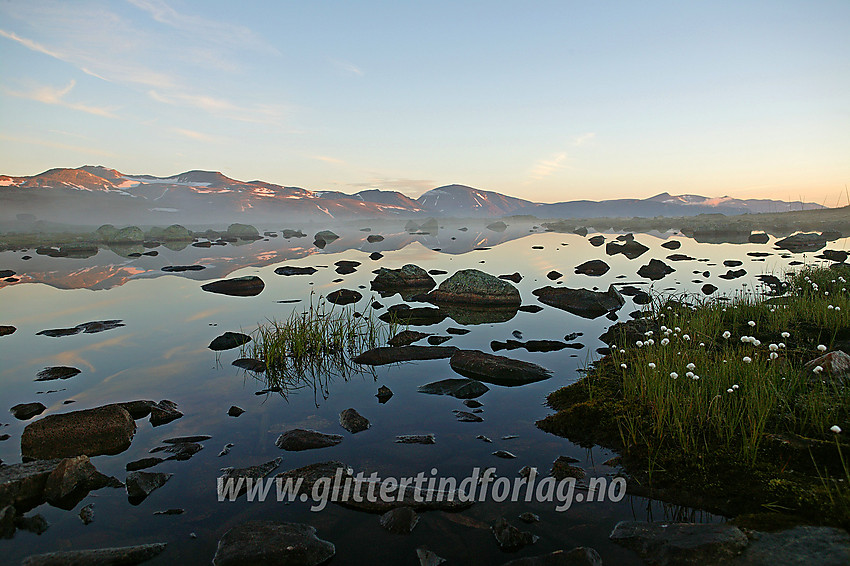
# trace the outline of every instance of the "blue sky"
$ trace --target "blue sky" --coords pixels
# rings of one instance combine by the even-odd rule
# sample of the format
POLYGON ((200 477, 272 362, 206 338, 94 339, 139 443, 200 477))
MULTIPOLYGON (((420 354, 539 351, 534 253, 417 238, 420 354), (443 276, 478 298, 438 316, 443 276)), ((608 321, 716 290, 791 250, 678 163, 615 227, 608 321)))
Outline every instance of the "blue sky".
POLYGON ((315 190, 397 189, 414 197, 438 185, 460 183, 542 202, 648 196, 661 192, 811 200, 835 206, 850 175, 850 1, 612 1, 500 2, 428 1, 255 2, 160 0, 85 0, 63 1, 13 0, 0 2, 0 174, 31 175, 49 168, 101 164, 126 172, 165 176, 191 169, 212 169, 241 180, 257 179, 315 190))

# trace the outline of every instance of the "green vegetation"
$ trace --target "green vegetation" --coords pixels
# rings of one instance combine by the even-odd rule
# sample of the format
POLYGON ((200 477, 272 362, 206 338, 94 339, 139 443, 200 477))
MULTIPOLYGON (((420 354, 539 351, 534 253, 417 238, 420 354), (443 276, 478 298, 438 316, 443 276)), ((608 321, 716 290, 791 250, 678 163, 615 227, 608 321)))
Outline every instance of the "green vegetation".
POLYGON ((293 390, 308 387, 327 398, 327 388, 332 378, 339 377, 346 379, 350 376, 364 371, 363 367, 351 362, 352 358, 369 349, 386 345, 388 339, 398 331, 395 324, 385 324, 374 317, 371 304, 362 312, 358 312, 351 306, 340 307, 329 302, 322 296, 314 303, 312 294, 309 308, 300 313, 294 311, 285 321, 269 320, 252 332, 253 341, 242 347, 241 355, 258 359, 267 363, 263 379, 268 383, 269 389, 285 394, 293 390))
POLYGON ((596 442, 618 448, 635 484, 673 499, 708 502, 708 506, 733 514, 781 508, 850 527, 850 475, 845 457, 850 455, 850 381, 850 376, 830 375, 830 367, 803 367, 808 362, 834 349, 850 350, 850 295, 847 290, 848 269, 808 268, 786 276, 787 292, 782 297, 767 297, 746 291, 724 302, 683 296, 658 296, 636 320, 614 326, 604 338, 612 345, 610 354, 597 362, 579 382, 551 394, 547 403, 559 412, 538 423, 541 428, 579 441, 596 442))

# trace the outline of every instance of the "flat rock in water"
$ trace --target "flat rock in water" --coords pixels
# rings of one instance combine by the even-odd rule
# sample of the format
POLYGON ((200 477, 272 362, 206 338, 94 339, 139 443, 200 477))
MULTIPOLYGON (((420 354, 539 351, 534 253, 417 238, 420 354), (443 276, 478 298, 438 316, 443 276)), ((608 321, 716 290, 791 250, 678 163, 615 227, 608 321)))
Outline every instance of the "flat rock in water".
POLYGON ((213 566, 241 566, 257 564, 274 564, 298 566, 314 566, 330 560, 335 554, 334 544, 316 537, 316 528, 306 524, 269 521, 249 521, 227 531, 219 541, 213 561, 213 566))
POLYGON ((583 479, 586 475, 583 469, 577 466, 572 465, 575 461, 575 459, 563 456, 559 456, 553 463, 551 468, 550 475, 559 481, 569 477, 577 479, 583 479))
POLYGON ((617 524, 609 537, 612 541, 636 552, 647 561, 661 565, 692 564, 722 564, 727 563, 737 556, 748 544, 747 536, 738 528, 729 524, 705 523, 701 524, 685 523, 671 523, 631 521, 622 521, 617 524))
POLYGON ((175 266, 166 266, 160 269, 164 272, 176 272, 197 271, 205 270, 205 266, 201 265, 179 265, 175 266))
POLYGON ((238 417, 242 414, 245 413, 245 410, 239 407, 234 405, 229 408, 228 413, 227 411, 228 416, 234 417, 238 417))
POLYGON ((154 427, 166 424, 183 416, 183 413, 177 410, 177 405, 175 402, 168 400, 163 400, 151 406, 150 417, 149 421, 154 427))
POLYGON ((600 235, 596 235, 588 239, 588 242, 595 247, 599 247, 603 244, 605 240, 604 236, 600 235))
POLYGON ((447 316, 446 312, 438 308, 426 307, 411 308, 390 310, 379 316, 380 320, 391 323, 393 322, 403 325, 420 325, 418 326, 438 324, 443 321, 447 316))
POLYGON ((127 449, 130 445, 136 430, 135 421, 125 409, 118 405, 114 404, 68 413, 49 415, 28 425, 24 430, 21 437, 21 451, 24 458, 44 459, 70 457, 82 455, 93 456, 105 454, 117 454, 127 449))
POLYGON ((548 272, 546 276, 548 279, 552 280, 556 280, 563 276, 563 274, 555 270, 551 270, 553 271, 548 272))
POLYGON ((387 343, 391 346, 406 346, 429 336, 429 334, 410 330, 403 330, 389 339, 387 343))
POLYGON ((457 347, 449 346, 402 346, 398 347, 381 347, 365 351, 351 360, 355 363, 366 365, 382 365, 406 361, 439 359, 448 358, 458 351, 457 347))
POLYGON ((254 276, 245 276, 236 278, 221 280, 205 284, 200 287, 205 291, 221 294, 246 297, 255 296, 259 294, 263 291, 265 285, 261 278, 254 276))
MULTIPOLYGON (((500 450, 493 452, 492 455, 505 459, 515 459, 516 455, 508 451, 504 450, 500 450)), ((486 441, 493 442, 488 439, 484 441, 486 441)))
POLYGON ((502 516, 497 523, 491 526, 491 530, 495 537, 500 548, 507 551, 516 550, 537 541, 539 537, 527 531, 522 531, 511 525, 502 516))
POLYGON ((16 405, 10 408, 10 411, 14 417, 20 420, 28 420, 40 414, 46 410, 46 406, 39 402, 33 403, 25 403, 16 405))
POLYGON ((18 505, 22 507, 26 505, 43 501, 43 493, 46 481, 52 472, 58 467, 62 460, 57 459, 39 460, 27 462, 0 466, 0 510, 9 505, 18 505))
POLYGON ((751 540, 745 551, 736 559, 727 563, 738 566, 774 566, 778 564, 832 566, 843 566, 850 563, 850 536, 845 530, 829 527, 800 526, 778 532, 755 532, 751 534, 751 540))
POLYGON ((551 371, 532 363, 494 355, 475 350, 459 350, 451 357, 450 364, 453 370, 466 377, 480 381, 502 385, 520 385, 539 381, 551 378, 551 371))
POLYGON ((369 243, 376 243, 384 240, 384 237, 378 234, 371 234, 366 238, 369 243))
POLYGON ((385 513, 381 516, 380 521, 381 526, 388 531, 395 534, 410 534, 419 521, 419 517, 415 510, 409 507, 397 507, 385 513))
POLYGON ((454 410, 456 417, 459 422, 483 422, 484 419, 478 415, 468 412, 469 411, 454 410))
POLYGON ((559 550, 548 554, 522 558, 510 561, 501 566, 603 566, 602 558, 595 549, 587 547, 577 547, 569 551, 559 550))
POLYGON ((285 266, 275 268, 274 272, 279 275, 287 276, 300 275, 311 275, 319 271, 313 267, 285 266))
POLYGON ((54 366, 52 367, 48 367, 38 372, 35 381, 52 381, 50 380, 68 379, 82 372, 80 370, 74 367, 62 366, 54 366))
POLYGON ((446 562, 446 560, 439 556, 429 549, 423 546, 424 547, 417 547, 416 550, 417 557, 419 561, 420 566, 438 566, 446 562))
POLYGON ((593 319, 619 309, 625 304, 625 299, 612 284, 606 292, 600 292, 584 289, 576 289, 564 287, 545 287, 531 291, 540 302, 569 312, 584 318, 593 319))
MULTIPOLYGON (((241 468, 223 468, 223 475, 218 478, 224 483, 229 479, 234 479, 237 483, 240 478, 246 479, 250 478, 253 480, 266 477, 280 466, 283 458, 279 457, 272 460, 258 465, 241 468)), ((247 486, 245 481, 242 484, 237 486, 237 497, 247 492, 247 486)))
POLYGON ((710 295, 717 291, 717 287, 712 284, 708 283, 705 283, 701 288, 702 293, 708 295, 710 295))
POLYGON ((103 566, 130 566, 143 563, 161 554, 166 549, 167 543, 153 543, 143 545, 85 550, 62 551, 28 556, 21 562, 22 566, 61 566, 80 565, 103 566))
POLYGON ((346 305, 355 303, 361 299, 362 295, 357 291, 346 289, 340 289, 327 294, 327 300, 332 303, 339 305, 346 305))
POLYGON ((467 334, 471 331, 467 329, 458 328, 450 327, 446 329, 447 334, 458 335, 465 335, 467 334))
POLYGON ((43 335, 51 337, 60 337, 84 333, 97 333, 124 326, 121 320, 108 320, 104 321, 94 321, 80 324, 72 328, 52 329, 40 331, 35 335, 43 335))
POLYGON ((253 358, 241 358, 232 362, 232 365, 248 371, 251 371, 257 373, 266 372, 266 363, 260 360, 253 358))
POLYGON ((512 274, 507 274, 499 275, 498 278, 514 282, 515 283, 519 283, 522 279, 523 277, 517 272, 516 272, 512 274))
POLYGON ((730 280, 742 277, 747 273, 745 269, 732 270, 730 269, 725 274, 719 275, 719 278, 726 280, 730 280))
POLYGON ((13 334, 17 330, 16 327, 9 325, 0 325, 0 336, 5 336, 13 334))
POLYGON ((400 435, 396 436, 395 442, 405 444, 436 444, 435 434, 427 434, 425 435, 400 435))
POLYGON ((638 269, 637 274, 642 277, 655 281, 661 279, 670 273, 674 272, 676 270, 661 261, 653 258, 649 263, 638 269))
POLYGON ((129 472, 146 469, 154 466, 166 460, 162 458, 156 457, 148 457, 126 463, 125 470, 129 472))
POLYGON ((173 474, 168 473, 135 471, 128 474, 126 480, 126 489, 128 497, 133 504, 138 504, 154 491, 165 484, 173 474))
POLYGON ((473 399, 481 396, 489 390, 487 386, 480 382, 472 379, 465 379, 449 378, 417 387, 419 393, 442 395, 449 395, 459 399, 473 399))
POLYGON ((692 257, 684 254, 676 253, 678 254, 672 254, 667 256, 667 259, 673 261, 691 261, 696 259, 692 257))
POLYGON ((371 289, 384 293, 403 290, 416 289, 420 290, 424 292, 433 288, 437 284, 429 273, 422 268, 413 264, 407 264, 398 269, 381 268, 377 270, 375 279, 370 283, 371 289))
POLYGON ((681 246, 681 242, 677 240, 670 240, 661 244, 661 247, 671 250, 675 250, 680 248, 681 246))
POLYGON ((275 443, 277 447, 289 451, 299 451, 329 447, 339 444, 344 438, 340 435, 322 433, 314 430, 304 429, 292 429, 281 434, 278 438, 275 443))
POLYGON ((349 408, 340 412, 339 419, 340 425, 345 429, 352 433, 357 433, 367 429, 371 426, 369 420, 362 416, 354 408, 349 408))
POLYGON ((333 264, 337 267, 335 271, 339 274, 344 275, 350 274, 355 272, 357 267, 361 265, 361 262, 348 260, 340 260, 333 264))
POLYGON ((438 288, 426 295, 427 301, 438 304, 443 303, 467 305, 485 305, 514 306, 518 307, 521 303, 519 291, 511 283, 475 269, 467 269, 459 271, 441 283, 438 288))
POLYGON ((134 401, 118 403, 118 405, 125 409, 135 420, 149 416, 152 409, 150 408, 157 404, 151 400, 139 400, 134 401))
POLYGON ((378 388, 376 396, 378 399, 379 403, 385 403, 393 396, 393 392, 386 386, 383 385, 378 388))
POLYGON ((575 274, 583 274, 591 276, 602 276, 610 270, 610 266, 604 261, 596 259, 585 262, 575 268, 575 274))
POLYGON ((823 248, 827 245, 827 238, 823 235, 819 233, 800 233, 785 238, 776 242, 776 247, 780 249, 785 249, 792 252, 810 252, 817 251, 823 248))
POLYGON ((621 253, 629 259, 635 259, 649 250, 648 247, 634 240, 627 240, 622 243, 610 242, 606 244, 606 254, 612 256, 621 253))
POLYGON ((737 267, 743 265, 743 262, 739 260, 725 260, 724 262, 723 260, 723 265, 727 267, 737 267))
POLYGON ((214 351, 222 351, 238 347, 252 340, 250 336, 242 333, 228 332, 227 332, 217 337, 209 344, 208 348, 214 351))
POLYGON ((544 309, 538 305, 523 305, 518 308, 519 311, 531 313, 535 313, 539 312, 544 309))
POLYGON ((768 243, 769 239, 769 234, 761 232, 763 233, 751 233, 748 237, 748 242, 750 243, 763 244, 768 243))

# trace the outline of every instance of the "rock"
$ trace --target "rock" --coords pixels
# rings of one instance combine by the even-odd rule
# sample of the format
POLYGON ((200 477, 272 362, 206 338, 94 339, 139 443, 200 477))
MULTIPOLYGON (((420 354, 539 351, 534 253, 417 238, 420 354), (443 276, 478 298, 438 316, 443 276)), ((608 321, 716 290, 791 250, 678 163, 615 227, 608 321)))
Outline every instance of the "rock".
POLYGON ((354 434, 367 429, 371 426, 369 420, 362 416, 354 408, 349 408, 340 412, 339 419, 340 425, 345 429, 354 434))
POLYGON ((477 435, 476 438, 477 439, 481 440, 487 443, 492 443, 492 440, 486 436, 484 435, 477 435))
POLYGON ((507 551, 517 550, 527 545, 532 544, 540 538, 526 531, 521 531, 508 523, 504 517, 501 517, 497 523, 491 526, 491 531, 494 535, 499 545, 500 549, 507 551))
POLYGON ((15 525, 14 521, 16 516, 16 510, 14 506, 10 505, 0 507, 0 539, 7 539, 13 537, 15 530, 15 525))
POLYGON ((389 339, 387 343, 391 346, 397 347, 402 346, 406 346, 429 336, 429 334, 410 330, 403 330, 389 339))
POLYGON ((691 261, 696 259, 692 257, 684 254, 676 253, 678 254, 672 254, 667 256, 667 259, 673 261, 691 261))
POLYGON ((287 523, 271 521, 249 521, 227 531, 219 541, 213 561, 213 566, 240 566, 256 564, 273 564, 297 566, 314 566, 330 560, 335 554, 334 544, 316 537, 316 529, 309 525, 298 523, 287 523))
POLYGON ((254 226, 245 224, 234 223, 227 227, 227 236, 231 238, 236 238, 248 240, 256 240, 261 239, 259 232, 254 226))
POLYGON ((438 304, 443 303, 469 305, 482 305, 513 306, 518 307, 521 303, 519 291, 511 283, 475 269, 468 269, 459 271, 441 283, 437 289, 427 294, 426 301, 438 304))
POLYGON ((376 396, 381 404, 385 403, 393 396, 393 392, 386 386, 382 385, 378 389, 376 396))
POLYGON ((489 391, 489 388, 481 382, 471 379, 452 379, 450 378, 420 386, 417 391, 420 393, 443 395, 449 395, 459 399, 472 399, 480 396, 489 391))
POLYGON ((39 535, 44 534, 50 526, 50 524, 40 513, 29 517, 23 516, 15 516, 15 525, 18 529, 27 531, 39 535))
POLYGON ((505 342, 491 341, 490 345, 494 352, 505 349, 510 350, 523 348, 530 352, 545 352, 558 351, 570 347, 578 349, 584 347, 580 344, 569 344, 565 342, 554 340, 531 340, 524 342, 513 340, 508 340, 505 342))
POLYGON ((10 408, 10 411, 14 417, 20 420, 28 420, 42 413, 46 410, 46 406, 39 402, 32 403, 25 403, 16 405, 10 408))
POLYGON ((649 263, 641 267, 636 273, 640 276, 655 281, 664 277, 668 274, 673 272, 676 270, 661 261, 653 258, 649 263))
POLYGON ((563 276, 563 274, 555 270, 551 270, 553 271, 548 272, 546 276, 548 279, 552 280, 556 280, 563 276))
POLYGON ((625 304, 625 300, 612 284, 606 292, 598 292, 585 289, 575 289, 564 287, 545 287, 531 291, 540 302, 564 310, 581 317, 591 319, 601 316, 609 312, 618 310, 625 304))
POLYGON ((156 457, 148 457, 127 463, 125 467, 126 471, 135 471, 149 468, 154 466, 166 460, 162 458, 156 457))
POLYGON ((587 547, 577 547, 569 551, 560 550, 547 554, 521 558, 506 563, 502 566, 602 566, 603 563, 601 557, 595 549, 587 547))
POLYGON ((209 344, 208 348, 214 351, 222 351, 235 348, 251 341, 253 339, 246 334, 230 332, 225 332, 225 333, 217 337, 209 344))
POLYGON ((260 360, 253 358, 241 358, 232 362, 232 365, 251 372, 261 373, 266 371, 266 363, 260 360))
POLYGON ((608 538, 614 542, 635 551, 644 559, 660 566, 686 564, 720 564, 730 561, 742 551, 748 543, 746 535, 738 528, 729 524, 707 523, 700 524, 686 523, 650 523, 638 521, 620 521, 608 538))
POLYGON ((417 557, 419 561, 420 566, 438 566, 446 561, 432 551, 425 547, 418 547, 416 550, 417 557))
POLYGON ((108 236, 107 242, 115 244, 121 244, 140 243, 144 242, 144 232, 139 228, 135 226, 129 226, 116 231, 108 236))
POLYGON ((84 525, 90 525, 94 520, 94 509, 93 511, 94 504, 87 504, 80 509, 79 516, 84 525))
POLYGON ((245 276, 234 278, 221 280, 205 284, 200 287, 205 291, 232 296, 248 297, 255 296, 261 293, 265 286, 263 280, 256 276, 245 276))
POLYGON ((300 275, 311 275, 319 271, 313 267, 284 266, 283 266, 275 269, 274 272, 279 275, 287 276, 300 275))
POLYGON ((292 429, 281 434, 274 444, 279 448, 289 451, 299 451, 329 447, 339 444, 344 438, 340 435, 322 433, 314 430, 304 429, 292 429))
POLYGON ((165 484, 173 474, 169 473, 153 472, 135 471, 128 474, 126 480, 126 489, 128 498, 132 504, 137 505, 154 491, 165 484))
POLYGON ((739 260, 723 260, 723 265, 727 267, 737 267, 743 265, 743 262, 739 260))
POLYGON ((459 422, 483 422, 483 418, 475 414, 466 411, 454 410, 456 417, 459 422))
POLYGON ((166 272, 174 272, 199 271, 204 270, 206 267, 202 265, 183 265, 171 266, 161 267, 161 271, 166 272))
POLYGON ((245 413, 245 410, 239 407, 234 405, 229 408, 227 414, 232 417, 238 417, 242 414, 245 413))
POLYGON ((75 494, 86 493, 91 490, 103 487, 109 483, 109 479, 98 471, 86 455, 63 459, 49 475, 45 482, 43 497, 46 501, 56 506, 62 507, 62 501, 75 494))
POLYGON ((574 466, 571 463, 576 461, 570 457, 560 456, 553 462, 550 475, 559 481, 569 477, 577 479, 583 479, 586 474, 580 467, 574 466))
POLYGON ((629 259, 635 259, 649 250, 648 247, 634 240, 628 240, 621 244, 614 242, 610 242, 606 244, 606 254, 612 256, 621 253, 629 259))
POLYGON ((346 289, 340 289, 327 294, 327 300, 331 303, 339 305, 346 305, 355 303, 361 299, 362 295, 357 291, 346 289))
POLYGON ((813 382, 826 381, 842 385, 850 382, 850 357, 844 352, 840 350, 835 350, 818 357, 808 362, 804 365, 803 372, 808 378, 809 382, 813 382), (822 368, 820 372, 816 373, 813 370, 818 366, 822 368))
POLYGON ((24 429, 21 439, 21 451, 24 458, 35 459, 43 459, 72 457, 81 455, 94 456, 105 454, 117 454, 127 449, 130 445, 136 430, 135 421, 125 409, 118 405, 113 404, 95 408, 60 414, 52 414, 30 424, 24 429))
POLYGON ((97 333, 124 326, 121 320, 107 320, 105 321, 95 321, 83 323, 72 328, 54 329, 40 331, 35 335, 43 335, 53 337, 59 337, 73 335, 81 333, 97 333))
POLYGON ((524 312, 535 313, 539 312, 544 309, 538 305, 523 305, 518 308, 518 310, 524 312))
POLYGON ((511 274, 499 275, 497 278, 511 281, 515 283, 519 283, 522 279, 523 277, 517 272, 511 274))
POLYGON ((416 307, 418 308, 390 309, 379 317, 380 320, 390 323, 394 322, 401 325, 417 325, 421 326, 437 324, 443 321, 447 315, 444 311, 438 308, 424 307, 416 307))
POLYGON ((361 262, 348 260, 340 260, 334 263, 334 265, 337 266, 336 273, 343 275, 351 274, 355 272, 357 267, 361 265, 361 262))
POLYGON ((86 550, 63 551, 29 556, 22 561, 22 566, 65 566, 76 565, 99 566, 130 566, 143 563, 162 553, 166 548, 166 543, 153 543, 144 545, 86 550))
MULTIPOLYGON (((508 451, 504 450, 498 450, 494 452, 493 451, 492 455, 505 459, 515 459, 516 455, 508 451)), ((485 442, 493 442, 485 437, 485 442)))
POLYGON ((381 526, 388 531, 395 534, 410 534, 415 527, 419 520, 417 513, 410 507, 397 507, 385 513, 381 516, 380 521, 381 526))
POLYGON ((467 334, 471 331, 467 329, 449 327, 449 328, 445 329, 448 334, 457 335, 465 335, 467 334))
POLYGON ((203 449, 203 445, 195 442, 185 442, 183 443, 178 443, 173 445, 156 447, 150 451, 151 453, 160 452, 166 452, 174 454, 165 460, 173 460, 184 461, 189 459, 198 452, 203 449))
POLYGON ((63 379, 68 379, 82 372, 80 370, 74 367, 62 366, 55 366, 53 367, 48 367, 43 370, 39 371, 35 380, 36 381, 46 381, 63 379))
POLYGON ((376 234, 371 234, 366 238, 369 243, 376 243, 384 240, 384 237, 380 235, 376 234))
POLYGON ((769 234, 763 233, 751 233, 748 237, 748 242, 750 243, 763 244, 768 243, 769 239, 769 234))
POLYGON ((401 346, 399 347, 381 347, 372 349, 364 352, 352 359, 354 363, 366 365, 384 365, 406 361, 439 359, 450 358, 458 349, 452 346, 401 346))
POLYGON ((681 246, 681 242, 677 240, 670 240, 661 244, 661 247, 671 250, 675 250, 680 248, 681 246))
POLYGON ((18 464, 4 465, 0 466, 0 508, 10 505, 15 505, 22 508, 31 506, 43 501, 43 494, 47 479, 60 463, 60 459, 38 460, 18 464))
POLYGON ((474 409, 482 407, 483 405, 482 403, 474 399, 465 399, 463 402, 464 405, 470 408, 474 409))
POLYGON ((371 289, 384 293, 396 292, 403 290, 416 289, 424 291, 432 289, 436 284, 434 280, 425 270, 418 266, 411 264, 407 264, 398 269, 394 269, 382 268, 378 269, 374 280, 370 283, 371 289))
POLYGON ((322 249, 329 243, 333 242, 339 238, 339 236, 331 231, 327 230, 319 232, 315 234, 314 239, 314 245, 319 248, 322 249))
POLYGON ((435 434, 427 434, 425 435, 400 435, 396 436, 395 442, 405 444, 436 444, 435 434))
POLYGON ((183 416, 183 413, 177 410, 177 404, 169 400, 163 400, 151 406, 150 418, 149 421, 154 427, 166 424, 183 416))
POLYGON ((135 401, 119 403, 117 404, 125 409, 135 420, 146 417, 150 414, 152 405, 153 407, 156 403, 154 401, 148 400, 139 400, 135 401))
POLYGON ((742 555, 728 563, 740 566, 773 566, 779 563, 802 566, 812 564, 823 566, 842 566, 850 563, 850 535, 842 529, 812 526, 799 526, 779 532, 755 532, 751 534, 751 541, 742 555))
POLYGON ((848 252, 843 250, 824 250, 821 255, 825 258, 835 262, 844 262, 848 256, 848 252))
POLYGON ((485 225, 487 229, 497 232, 503 232, 507 229, 507 225, 502 221, 498 221, 485 225))
POLYGON ((222 469, 223 475, 218 478, 222 485, 226 485, 227 480, 232 479, 236 481, 237 497, 247 492, 247 481, 249 478, 253 481, 266 477, 280 466, 283 458, 279 457, 273 460, 254 466, 242 468, 236 468, 230 467, 222 469), (244 481, 239 482, 240 478, 244 481))
POLYGON ((9 325, 0 325, 0 336, 5 336, 13 334, 17 329, 13 326, 9 325))
POLYGON ((299 230, 284 229, 281 234, 283 238, 289 239, 295 237, 299 238, 307 236, 299 230))
POLYGON ((581 264, 575 268, 575 274, 583 274, 591 276, 599 276, 603 275, 609 271, 610 267, 606 262, 597 259, 588 261, 581 264))
POLYGON ((800 233, 785 238, 776 242, 775 244, 777 248, 782 249, 797 253, 804 252, 812 252, 817 251, 825 247, 828 239, 819 233, 800 233))
POLYGON ((451 356, 450 363, 453 370, 466 377, 489 383, 514 386, 548 379, 551 375, 550 371, 536 364, 490 354, 475 350, 459 350, 451 356))
POLYGON ((600 235, 596 235, 588 239, 588 242, 595 247, 599 247, 603 244, 605 240, 604 236, 600 235))
POLYGON ((429 336, 427 340, 428 344, 436 346, 436 345, 440 345, 451 339, 451 336, 429 336))
MULTIPOLYGON (((540 521, 540 517, 534 513, 526 511, 528 512, 524 512, 518 516, 519 519, 526 523, 532 524, 540 521)), ((525 475, 527 476, 522 476, 527 478, 529 476, 525 475)))
POLYGON ((738 270, 728 270, 726 274, 719 275, 719 278, 726 280, 730 280, 742 277, 748 273, 743 268, 738 270))
POLYGON ((379 252, 376 251, 371 253, 370 252, 369 259, 375 261, 379 260, 385 256, 379 252))
POLYGON ((706 295, 710 295, 714 293, 717 289, 717 287, 709 283, 707 283, 703 285, 701 289, 702 293, 706 295))

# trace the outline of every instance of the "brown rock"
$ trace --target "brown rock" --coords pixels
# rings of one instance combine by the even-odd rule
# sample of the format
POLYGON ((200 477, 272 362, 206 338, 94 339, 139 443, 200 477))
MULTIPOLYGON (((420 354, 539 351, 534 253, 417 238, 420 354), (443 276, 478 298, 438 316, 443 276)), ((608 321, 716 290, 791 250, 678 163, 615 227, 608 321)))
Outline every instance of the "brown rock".
POLYGON ((121 406, 114 404, 74 412, 50 415, 30 424, 25 428, 21 438, 21 451, 24 459, 43 459, 72 457, 81 455, 94 456, 104 454, 117 454, 127 449, 130 445, 136 430, 135 422, 130 414, 121 406))

